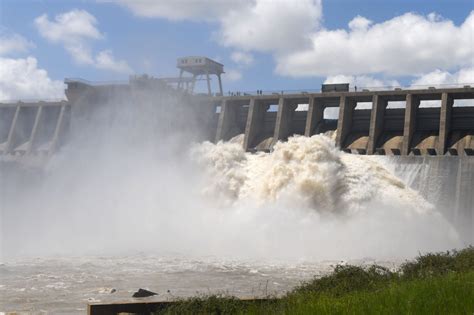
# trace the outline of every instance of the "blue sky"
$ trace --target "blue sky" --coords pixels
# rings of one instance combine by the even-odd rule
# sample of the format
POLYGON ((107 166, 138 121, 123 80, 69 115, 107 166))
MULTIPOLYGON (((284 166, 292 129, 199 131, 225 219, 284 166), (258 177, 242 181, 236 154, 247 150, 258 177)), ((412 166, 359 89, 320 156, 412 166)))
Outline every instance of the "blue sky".
POLYGON ((47 93, 55 94, 64 77, 79 77, 94 81, 127 80, 129 73, 147 73, 157 77, 178 75, 175 65, 176 57, 187 55, 204 55, 224 63, 227 75, 224 79, 224 91, 312 89, 320 88, 320 83, 346 81, 361 86, 428 84, 474 83, 474 23, 468 20, 474 8, 474 0, 330 0, 321 2, 317 0, 233 0, 225 1, 213 0, 139 1, 123 0, 80 1, 26 0, 0 0, 0 59, 9 81, 17 79, 23 83, 23 87, 0 81, 0 99, 45 97, 47 93), (43 88, 25 90, 25 85, 41 82, 43 88), (59 22, 60 16, 73 12, 68 21, 59 22), (36 59, 33 70, 30 58, 24 65, 17 65, 29 57, 36 59), (88 51, 84 60, 78 60, 78 49, 82 53, 88 51), (69 26, 63 23, 78 23, 79 30, 69 26), (390 43, 398 41, 402 43, 399 48, 390 43), (220 5, 218 10, 212 11, 218 1, 220 5), (21 67, 28 67, 29 71, 23 71, 21 67), (363 43, 359 52, 358 42, 363 43))

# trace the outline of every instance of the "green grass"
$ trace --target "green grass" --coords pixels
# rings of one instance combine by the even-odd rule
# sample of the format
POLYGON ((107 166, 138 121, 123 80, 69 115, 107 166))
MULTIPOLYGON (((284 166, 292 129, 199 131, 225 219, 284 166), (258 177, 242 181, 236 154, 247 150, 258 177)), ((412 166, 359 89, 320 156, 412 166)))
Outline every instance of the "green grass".
POLYGON ((468 273, 450 274, 436 277, 398 282, 394 282, 380 289, 356 291, 336 297, 326 293, 315 295, 306 294, 302 295, 297 295, 289 299, 285 309, 275 310, 279 313, 294 314, 474 314, 474 272, 468 273))
POLYGON ((402 265, 396 273, 380 266, 373 266, 366 268, 355 266, 337 266, 332 274, 304 283, 280 299, 271 298, 265 301, 241 301, 233 297, 223 296, 210 296, 196 297, 181 301, 158 313, 161 314, 470 314, 474 314, 474 248, 470 247, 460 251, 424 255, 402 265))

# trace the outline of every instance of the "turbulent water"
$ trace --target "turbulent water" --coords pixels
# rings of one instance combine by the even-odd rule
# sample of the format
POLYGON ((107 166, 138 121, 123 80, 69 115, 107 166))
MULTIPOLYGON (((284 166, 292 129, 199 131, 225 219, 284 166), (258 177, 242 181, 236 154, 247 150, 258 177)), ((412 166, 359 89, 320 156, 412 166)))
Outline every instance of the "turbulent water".
POLYGON ((158 299, 164 300, 199 294, 220 293, 243 297, 260 296, 282 293, 304 280, 330 271, 336 262, 304 263, 289 263, 266 261, 252 261, 232 260, 213 257, 202 257, 198 259, 192 259, 176 256, 132 255, 134 256, 102 256, 47 258, 38 258, 15 260, 0 266, 1 281, 0 288, 0 310, 42 311, 47 310, 54 314, 85 314, 86 304, 92 302, 107 302, 131 300, 132 293, 139 288, 147 288, 159 294, 158 299))
POLYGON ((0 175, 10 184, 2 186, 2 241, 0 273, 0 310, 46 309, 58 313, 81 312, 87 301, 119 299, 130 296, 132 291, 142 286, 157 291, 164 298, 223 290, 240 296, 286 291, 303 280, 330 270, 330 265, 342 261, 370 262, 374 261, 399 262, 423 252, 455 248, 461 245, 456 232, 435 208, 388 170, 390 160, 351 155, 338 151, 331 136, 291 137, 288 142, 276 144, 272 153, 249 154, 242 150, 241 136, 228 143, 183 145, 182 138, 157 136, 160 131, 146 127, 156 125, 155 121, 129 113, 101 132, 87 128, 47 164, 42 172, 8 171, 0 175))
POLYGON ((15 214, 6 212, 3 218, 16 228, 4 234, 4 264, 0 266, 0 310, 46 309, 64 313, 81 312, 87 302, 122 299, 139 287, 147 287, 156 291, 164 298, 220 291, 242 296, 263 294, 263 290, 280 293, 315 275, 329 271, 339 260, 380 261, 400 261, 423 251, 442 250, 460 246, 456 233, 435 209, 416 192, 409 188, 382 165, 383 160, 345 154, 336 149, 331 138, 322 135, 309 138, 295 136, 285 143, 278 143, 272 153, 248 154, 237 141, 216 144, 206 143, 195 145, 179 163, 170 162, 153 164, 148 158, 127 168, 131 156, 116 157, 112 166, 106 167, 106 159, 93 162, 101 168, 87 166, 79 160, 69 167, 83 166, 74 183, 58 160, 40 180, 43 184, 30 189, 29 199, 15 202, 15 214))

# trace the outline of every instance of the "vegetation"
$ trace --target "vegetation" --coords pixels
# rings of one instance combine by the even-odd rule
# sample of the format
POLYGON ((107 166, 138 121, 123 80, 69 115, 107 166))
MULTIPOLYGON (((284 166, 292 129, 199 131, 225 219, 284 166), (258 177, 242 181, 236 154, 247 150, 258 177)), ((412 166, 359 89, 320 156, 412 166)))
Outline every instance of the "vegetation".
POLYGON ((395 272, 376 265, 366 268, 355 266, 337 266, 332 274, 304 283, 279 299, 272 297, 262 300, 242 301, 234 297, 216 295, 197 297, 180 301, 161 311, 157 314, 474 314, 474 246, 464 250, 424 255, 404 264, 395 272))

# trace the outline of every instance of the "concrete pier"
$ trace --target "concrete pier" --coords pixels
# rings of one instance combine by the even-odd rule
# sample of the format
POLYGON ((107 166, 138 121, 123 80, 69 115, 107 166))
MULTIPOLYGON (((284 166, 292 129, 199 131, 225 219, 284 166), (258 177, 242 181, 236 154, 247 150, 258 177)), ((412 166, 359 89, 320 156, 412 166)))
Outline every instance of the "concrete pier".
POLYGON ((383 131, 384 126, 383 122, 384 118, 384 114, 388 103, 382 96, 377 95, 373 95, 372 100, 372 104, 371 117, 369 131, 369 139, 367 151, 367 154, 371 155, 375 153, 376 149, 376 145, 383 131))
POLYGON ((221 104, 221 108, 218 119, 218 123, 216 133, 215 142, 222 140, 226 141, 237 135, 242 134, 245 132, 250 100, 242 102, 237 102, 229 100, 224 100, 221 104))
POLYGON ((352 124, 352 120, 354 109, 356 105, 354 100, 344 95, 340 97, 339 117, 337 126, 336 143, 337 146, 343 148, 344 146, 344 142, 346 138, 350 132, 352 124))
POLYGON ((291 130, 291 125, 293 118, 294 112, 298 105, 292 103, 288 100, 282 97, 280 97, 278 105, 278 109, 275 127, 273 138, 273 145, 278 141, 283 141, 287 140, 290 134, 291 130))
POLYGON ((410 153, 412 140, 416 125, 416 115, 420 101, 417 97, 412 94, 406 94, 406 105, 404 121, 404 128, 402 148, 402 155, 407 155, 410 153))
MULTIPOLYGON (((455 88, 407 90, 396 89, 391 91, 331 92, 275 95, 254 95, 215 97, 209 100, 215 103, 250 104, 247 118, 243 145, 246 150, 258 150, 272 147, 264 145, 257 147, 261 141, 272 137, 271 143, 282 141, 295 134, 310 136, 330 130, 336 130, 336 145, 344 151, 359 154, 402 155, 474 155, 474 107, 456 105, 456 100, 474 99, 474 88, 467 86, 463 88, 455 88), (339 107, 339 116, 332 119, 323 117, 326 107, 339 107), (422 101, 438 101, 440 106, 421 107, 422 101), (278 108, 276 114, 267 112, 268 104, 276 104, 278 108), (295 111, 297 104, 307 104, 307 111, 295 111), (273 118, 274 129, 271 136, 265 134, 271 122, 273 118), (367 103, 372 105, 370 109, 357 107, 357 103, 367 103), (388 105, 394 101, 405 105, 393 108, 388 105)), ((219 127, 216 131, 216 140, 225 139, 230 126, 235 125, 235 112, 223 104, 219 127)))
POLYGON ((447 145, 448 137, 451 131, 451 124, 452 110, 454 102, 451 96, 447 93, 442 93, 441 106, 440 118, 439 133, 439 139, 437 151, 437 155, 444 155, 447 150, 447 145))
POLYGON ((263 122, 264 117, 267 107, 259 100, 255 98, 251 98, 250 101, 247 122, 245 130, 244 142, 243 145, 245 150, 249 150, 254 145, 259 134, 263 128, 264 120, 263 122))

